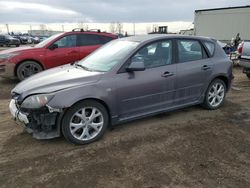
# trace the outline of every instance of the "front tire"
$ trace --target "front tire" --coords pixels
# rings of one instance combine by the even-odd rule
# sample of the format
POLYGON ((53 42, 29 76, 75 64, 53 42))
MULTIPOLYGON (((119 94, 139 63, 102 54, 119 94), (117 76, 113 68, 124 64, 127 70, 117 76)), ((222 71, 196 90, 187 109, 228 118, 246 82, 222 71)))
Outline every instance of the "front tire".
POLYGON ((220 79, 215 79, 209 86, 206 92, 205 97, 203 104, 203 105, 206 109, 213 110, 217 109, 222 106, 225 100, 226 92, 226 86, 224 82, 220 79))
POLYGON ((108 113, 106 109, 103 105, 96 101, 92 100, 87 100, 78 103, 72 106, 66 113, 63 119, 62 124, 62 132, 65 138, 71 143, 81 145, 91 143, 101 138, 105 132, 107 128, 109 122, 109 118, 108 113))
POLYGON ((17 69, 16 73, 19 80, 21 81, 37 73, 42 71, 43 70, 42 66, 38 63, 34 61, 25 61, 21 63, 17 68, 17 69))

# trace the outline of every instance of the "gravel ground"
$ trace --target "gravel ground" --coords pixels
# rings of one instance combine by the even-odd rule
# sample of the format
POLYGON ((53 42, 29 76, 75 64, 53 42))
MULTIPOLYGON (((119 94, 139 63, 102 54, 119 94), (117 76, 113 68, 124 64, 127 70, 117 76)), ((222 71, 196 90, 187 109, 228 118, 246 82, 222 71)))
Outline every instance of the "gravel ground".
POLYGON ((188 108, 124 124, 106 132, 104 138, 97 142, 83 146, 75 146, 66 142, 63 138, 48 140, 35 140, 11 119, 8 109, 8 104, 10 100, 9 93, 17 81, 0 79, 0 187, 118 187, 200 187, 250 187, 250 81, 241 72, 241 68, 236 68, 234 86, 227 96, 227 100, 221 109, 214 111, 208 111, 198 106, 188 108))

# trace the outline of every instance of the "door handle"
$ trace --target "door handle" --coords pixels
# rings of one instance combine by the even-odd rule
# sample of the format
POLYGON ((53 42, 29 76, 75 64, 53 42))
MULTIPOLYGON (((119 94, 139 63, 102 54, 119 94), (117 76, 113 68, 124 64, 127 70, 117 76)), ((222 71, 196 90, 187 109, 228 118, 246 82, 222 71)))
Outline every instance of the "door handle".
POLYGON ((211 69, 211 67, 207 65, 204 65, 202 68, 202 70, 206 70, 211 69))
POLYGON ((173 72, 169 72, 167 71, 165 72, 160 76, 165 77, 169 77, 174 75, 174 73, 173 72))

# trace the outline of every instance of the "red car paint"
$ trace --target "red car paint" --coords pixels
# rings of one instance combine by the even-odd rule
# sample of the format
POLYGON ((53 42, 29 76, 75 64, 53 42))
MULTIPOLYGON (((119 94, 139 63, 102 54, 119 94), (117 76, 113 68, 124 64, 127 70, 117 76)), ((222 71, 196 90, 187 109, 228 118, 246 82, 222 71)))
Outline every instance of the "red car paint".
POLYGON ((13 48, 6 50, 0 51, 0 76, 9 78, 18 76, 16 75, 17 68, 22 62, 29 61, 34 61, 40 64, 44 70, 58 66, 74 62, 80 60, 88 55, 98 48, 102 45, 109 41, 117 38, 117 35, 109 33, 103 32, 83 31, 85 32, 77 31, 71 31, 73 32, 68 32, 55 35, 45 41, 38 44, 33 47, 25 47, 13 48), (61 39, 64 40, 64 36, 74 35, 76 40, 76 44, 71 47, 61 47, 54 49, 49 49, 53 44, 61 39), (83 45, 82 43, 85 43, 84 40, 87 41, 88 44, 83 45), (90 39, 90 38, 95 39, 95 41, 90 39), (11 56, 8 55, 11 54, 11 56))

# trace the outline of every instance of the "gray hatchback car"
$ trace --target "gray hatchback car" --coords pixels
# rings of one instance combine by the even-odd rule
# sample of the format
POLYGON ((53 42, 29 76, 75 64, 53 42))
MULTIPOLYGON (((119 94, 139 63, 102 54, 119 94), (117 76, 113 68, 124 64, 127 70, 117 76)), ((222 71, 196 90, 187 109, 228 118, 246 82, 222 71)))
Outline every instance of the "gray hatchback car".
POLYGON ((12 116, 24 125, 26 130, 38 139, 47 139, 57 137, 62 134, 69 141, 76 144, 85 144, 95 141, 100 138, 108 127, 132 120, 193 105, 201 104, 206 108, 212 110, 219 108, 224 102, 226 93, 229 89, 233 78, 232 71, 232 64, 216 40, 208 38, 173 35, 146 35, 124 38, 110 42, 79 62, 51 69, 35 75, 18 84, 12 91, 12 99, 9 106, 12 116))

